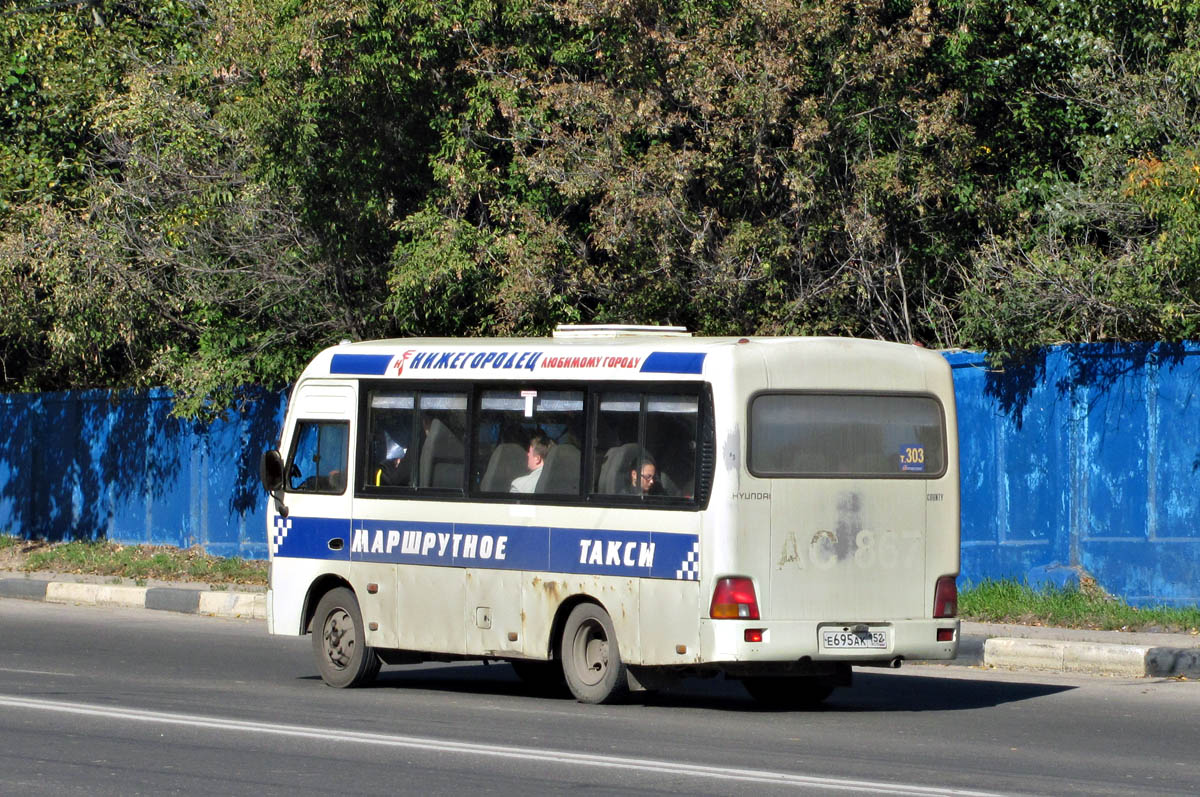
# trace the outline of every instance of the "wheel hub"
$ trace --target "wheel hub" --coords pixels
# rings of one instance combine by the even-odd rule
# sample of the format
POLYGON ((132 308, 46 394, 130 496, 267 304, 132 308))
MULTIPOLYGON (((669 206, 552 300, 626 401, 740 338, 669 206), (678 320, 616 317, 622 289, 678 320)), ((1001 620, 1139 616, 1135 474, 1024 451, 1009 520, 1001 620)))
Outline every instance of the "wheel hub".
POLYGON ((345 668, 351 661, 354 647, 354 631, 351 617, 344 611, 340 610, 330 614, 326 621, 324 636, 326 654, 330 662, 339 668, 345 668))
POLYGON ((603 634, 603 629, 593 624, 588 624, 581 627, 575 641, 575 648, 578 663, 577 672, 581 680, 590 686, 597 684, 603 680, 609 664, 608 655, 608 640, 603 634))

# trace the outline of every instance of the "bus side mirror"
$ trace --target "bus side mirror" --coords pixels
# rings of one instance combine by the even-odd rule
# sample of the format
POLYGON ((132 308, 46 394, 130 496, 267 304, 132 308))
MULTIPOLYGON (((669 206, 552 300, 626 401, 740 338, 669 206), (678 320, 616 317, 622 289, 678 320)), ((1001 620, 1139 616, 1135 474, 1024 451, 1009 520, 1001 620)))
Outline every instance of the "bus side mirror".
POLYGON ((283 489, 284 485, 284 467, 282 457, 279 451, 272 449, 263 453, 259 465, 259 475, 265 490, 274 493, 283 489))

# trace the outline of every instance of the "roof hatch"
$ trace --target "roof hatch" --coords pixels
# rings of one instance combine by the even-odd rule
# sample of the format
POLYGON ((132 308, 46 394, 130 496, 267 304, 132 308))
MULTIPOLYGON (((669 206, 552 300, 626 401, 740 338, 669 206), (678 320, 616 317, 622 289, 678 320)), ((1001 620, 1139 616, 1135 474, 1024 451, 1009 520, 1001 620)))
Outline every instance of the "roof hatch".
POLYGON ((683 326, 665 326, 614 324, 597 324, 593 325, 585 324, 558 324, 553 333, 553 337, 557 339, 566 338, 609 338, 633 336, 660 337, 668 336, 673 337, 691 337, 691 333, 683 326))

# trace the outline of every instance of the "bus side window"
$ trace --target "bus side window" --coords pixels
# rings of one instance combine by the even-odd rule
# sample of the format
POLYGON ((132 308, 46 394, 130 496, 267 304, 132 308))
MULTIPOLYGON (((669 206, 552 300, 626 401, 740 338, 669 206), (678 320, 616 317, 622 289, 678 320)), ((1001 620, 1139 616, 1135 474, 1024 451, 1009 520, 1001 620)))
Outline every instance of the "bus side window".
POLYGON ((422 393, 419 398, 420 419, 423 433, 418 462, 417 485, 422 488, 455 489, 461 490, 464 485, 465 467, 465 449, 463 439, 466 428, 467 398, 465 393, 422 393))
POLYGON ((364 486, 368 489, 412 486, 417 449, 412 440, 415 395, 410 392, 386 392, 380 391, 371 393, 369 404, 367 463, 363 476, 364 486))
POLYGON ((653 494, 671 497, 693 498, 699 428, 699 398, 694 395, 668 394, 648 396, 646 404, 646 448, 653 453, 659 487, 653 494))
POLYGON ((584 395, 582 391, 539 390, 533 407, 534 413, 533 419, 552 442, 543 466, 543 473, 536 486, 535 493, 545 495, 580 495, 582 468, 582 442, 584 437, 585 417, 584 395))
POLYGON ((626 392, 606 392, 600 394, 597 400, 594 475, 593 493, 604 495, 628 495, 634 493, 630 473, 637 468, 642 455, 640 443, 640 428, 641 394, 626 392))
POLYGON ((326 422, 300 421, 297 425, 292 452, 287 470, 289 492, 340 494, 346 487, 349 429, 347 422, 326 422))
POLYGON ((699 428, 699 397, 687 394, 625 393, 602 393, 598 402, 594 493, 604 495, 628 495, 651 499, 659 497, 693 497, 699 428))
POLYGON ((480 492, 509 494, 515 492, 545 496, 580 494, 581 446, 585 427, 584 396, 582 391, 535 388, 485 390, 480 394, 476 424, 473 484, 480 492), (530 469, 536 461, 528 456, 531 442, 539 439, 544 447, 536 477, 530 469))

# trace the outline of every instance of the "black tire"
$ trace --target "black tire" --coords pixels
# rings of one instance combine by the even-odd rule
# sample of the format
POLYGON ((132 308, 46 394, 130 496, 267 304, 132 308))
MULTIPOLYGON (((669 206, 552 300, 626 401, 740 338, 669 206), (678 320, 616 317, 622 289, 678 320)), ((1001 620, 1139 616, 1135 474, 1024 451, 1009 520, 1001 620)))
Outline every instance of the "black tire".
POLYGON ((815 676, 763 676, 742 678, 742 682, 747 692, 758 702, 767 708, 788 709, 811 709, 820 705, 832 692, 835 687, 830 678, 815 676))
POLYGON ((319 601, 312 623, 312 646, 321 678, 330 686, 340 688, 358 687, 373 681, 380 670, 381 661, 375 650, 365 644, 365 632, 360 610, 355 594, 349 588, 339 587, 327 592, 319 601))
POLYGON ((564 678, 563 669, 556 661, 512 660, 510 663, 517 677, 536 694, 551 697, 565 697, 571 694, 564 678))
POLYGON ((571 692, 579 702, 594 704, 617 702, 627 697, 629 690, 626 668, 621 659, 613 625, 608 613, 596 604, 584 603, 575 607, 569 614, 563 629, 560 647, 560 657, 564 678, 571 692))

